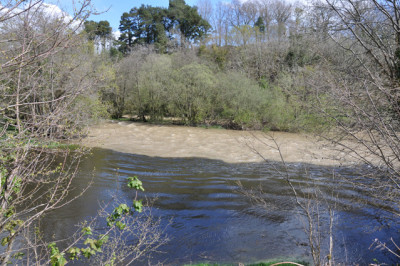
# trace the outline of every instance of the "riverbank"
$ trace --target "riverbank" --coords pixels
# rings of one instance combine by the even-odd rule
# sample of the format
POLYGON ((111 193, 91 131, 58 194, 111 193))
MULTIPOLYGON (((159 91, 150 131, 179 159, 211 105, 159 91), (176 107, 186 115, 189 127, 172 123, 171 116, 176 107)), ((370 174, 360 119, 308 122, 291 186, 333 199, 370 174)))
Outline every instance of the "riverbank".
POLYGON ((320 165, 348 165, 357 163, 354 159, 347 156, 343 151, 330 149, 327 142, 319 141, 313 136, 292 133, 278 132, 265 133, 258 131, 242 131, 218 129, 210 129, 168 125, 157 125, 135 122, 123 122, 109 121, 90 128, 88 135, 84 142, 85 146, 103 148, 126 153, 160 157, 196 157, 220 160, 231 163, 261 162, 265 160, 280 161, 280 155, 276 147, 275 141, 280 147, 285 162, 296 163, 306 163, 320 165))

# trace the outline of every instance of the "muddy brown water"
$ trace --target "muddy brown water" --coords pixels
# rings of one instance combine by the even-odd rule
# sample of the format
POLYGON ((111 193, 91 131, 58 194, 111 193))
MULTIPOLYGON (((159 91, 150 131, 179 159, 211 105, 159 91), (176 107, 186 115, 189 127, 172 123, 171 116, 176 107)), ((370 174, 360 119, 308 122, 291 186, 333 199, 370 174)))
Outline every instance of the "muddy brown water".
POLYGON ((127 153, 163 157, 195 157, 220 160, 230 163, 238 163, 261 162, 265 160, 281 161, 278 145, 285 161, 288 162, 307 163, 321 165, 335 165, 356 163, 353 158, 345 156, 345 152, 329 149, 326 142, 319 141, 313 136, 280 132, 263 133, 259 131, 244 131, 217 129, 212 129, 164 125, 153 125, 145 123, 119 122, 111 122, 92 127, 84 143, 91 147, 99 147, 127 153))
MULTIPOLYGON (((160 248, 161 253, 154 253, 134 265, 179 265, 198 262, 227 263, 249 263, 271 259, 295 259, 311 261, 310 254, 304 229, 304 220, 294 201, 293 194, 277 170, 282 170, 278 155, 267 149, 263 150, 263 156, 269 160, 267 164, 249 149, 249 132, 150 125, 126 123, 107 123, 92 129, 85 143, 93 147, 92 154, 82 161, 79 173, 74 182, 77 191, 88 183, 93 176, 94 183, 83 196, 66 207, 50 214, 43 222, 49 238, 67 238, 77 229, 75 225, 94 216, 102 203, 112 201, 116 193, 120 200, 130 202, 134 194, 125 185, 128 177, 136 175, 141 179, 146 190, 140 197, 157 198, 152 213, 162 219, 163 226, 172 221, 165 232, 171 240, 160 248), (267 208, 253 205, 238 190, 237 180, 246 188, 263 187, 267 208)), ((350 178, 356 175, 354 168, 333 166, 331 159, 322 159, 329 154, 323 150, 307 150, 307 147, 315 147, 313 141, 298 135, 281 133, 274 136, 282 141, 282 151, 287 158, 290 176, 299 191, 307 193, 317 184, 328 202, 333 203, 332 192, 339 197, 336 208, 334 235, 336 259, 346 265, 357 264, 364 265, 377 259, 381 262, 393 263, 394 259, 384 252, 368 249, 375 238, 385 240, 399 236, 399 227, 390 213, 375 205, 368 193, 332 179, 332 172, 350 178), (320 165, 305 163, 320 162, 320 165)), ((321 229, 327 230, 328 217, 326 209, 321 206, 321 229)))

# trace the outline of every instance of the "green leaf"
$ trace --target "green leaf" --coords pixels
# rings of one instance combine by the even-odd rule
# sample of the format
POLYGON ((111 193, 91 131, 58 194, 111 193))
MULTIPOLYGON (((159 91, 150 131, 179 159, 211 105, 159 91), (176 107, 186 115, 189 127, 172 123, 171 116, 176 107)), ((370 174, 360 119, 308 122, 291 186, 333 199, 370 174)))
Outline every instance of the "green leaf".
POLYGON ((135 177, 130 177, 128 178, 128 182, 127 186, 130 188, 135 188, 133 189, 144 191, 143 185, 141 181, 136 177, 138 176, 133 176, 135 177))
POLYGON ((101 240, 105 243, 109 240, 109 236, 107 235, 100 235, 100 240, 101 240))
POLYGON ((83 235, 92 235, 92 230, 90 226, 88 227, 84 227, 82 230, 83 235))
POLYGON ((96 240, 89 238, 84 242, 85 245, 89 245, 91 249, 95 252, 102 252, 101 247, 103 245, 103 241, 101 240, 96 240))
POLYGON ((121 230, 123 230, 126 226, 126 224, 125 224, 120 221, 119 220, 116 224, 117 227, 121 230))
POLYGON ((51 250, 51 254, 54 254, 58 248, 57 248, 55 243, 53 242, 54 243, 50 243, 48 246, 48 248, 52 249, 51 250))
POLYGON ((21 183, 22 179, 21 178, 17 178, 14 183, 14 184, 13 188, 12 188, 15 193, 19 193, 21 190, 21 185, 22 187, 21 183))
POLYGON ((4 246, 8 244, 9 242, 9 236, 2 238, 1 243, 2 246, 4 246))
POLYGON ((5 213, 4 216, 7 218, 11 217, 15 212, 15 211, 14 207, 9 208, 5 213))
POLYGON ((108 216, 106 220, 107 222, 107 226, 110 227, 115 223, 115 219, 114 221, 109 215, 109 218, 108 216))
POLYGON ((93 254, 94 256, 96 252, 89 247, 85 248, 82 248, 81 251, 84 256, 85 257, 89 259, 93 254))
POLYGON ((61 254, 55 243, 53 242, 48 245, 48 248, 50 248, 50 252, 51 254, 50 258, 51 264, 53 266, 64 266, 67 262, 68 261, 64 258, 64 254, 62 251, 61 254))
POLYGON ((138 201, 134 200, 133 203, 133 207, 136 211, 140 213, 141 211, 142 213, 143 203, 142 205, 142 200, 138 201))
POLYGON ((22 259, 25 254, 21 252, 18 252, 14 254, 13 255, 12 257, 18 260, 22 259))
POLYGON ((112 214, 108 216, 106 220, 107 222, 107 226, 111 227, 115 222, 121 218, 123 214, 124 215, 127 214, 131 212, 130 208, 125 204, 120 204, 119 206, 115 208, 112 214))
POLYGON ((22 225, 23 223, 23 221, 21 220, 13 220, 9 221, 5 226, 4 229, 10 232, 11 235, 14 235, 16 232, 15 228, 22 225))
POLYGON ((68 252, 70 254, 69 258, 72 260, 74 260, 78 258, 81 253, 80 249, 76 247, 73 247, 69 249, 68 252))

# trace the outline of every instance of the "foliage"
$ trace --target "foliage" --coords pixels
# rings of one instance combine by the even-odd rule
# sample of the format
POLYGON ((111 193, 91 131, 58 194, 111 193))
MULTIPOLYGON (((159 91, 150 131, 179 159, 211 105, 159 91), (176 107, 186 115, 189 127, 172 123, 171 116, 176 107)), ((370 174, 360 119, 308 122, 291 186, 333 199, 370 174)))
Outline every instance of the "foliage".
MULTIPOLYGON (((77 245, 70 246, 67 251, 61 252, 54 241, 47 246, 50 250, 50 261, 53 266, 61 266, 67 264, 66 254, 68 254, 70 260, 82 260, 83 258, 90 259, 97 254, 103 252, 103 247, 109 240, 112 230, 116 228, 121 231, 127 230, 127 225, 125 221, 128 216, 133 216, 135 211, 141 213, 143 208, 142 201, 136 200, 136 196, 131 207, 124 203, 119 204, 108 216, 106 219, 108 230, 102 233, 95 233, 90 226, 84 226, 81 230, 81 236, 77 239, 84 243, 82 243, 84 247, 80 247, 77 245)), ((136 177, 128 177, 127 187, 137 190, 144 191, 141 181, 136 177)), ((125 258, 121 257, 120 259, 122 262, 125 258)), ((115 259, 111 260, 115 262, 115 259)))
POLYGON ((88 39, 93 41, 96 37, 105 38, 110 37, 112 33, 112 29, 108 21, 101 21, 97 22, 89 20, 88 20, 84 22, 85 31, 88 35, 88 39))
POLYGON ((66 264, 67 262, 67 261, 64 257, 64 253, 60 252, 55 243, 52 243, 48 245, 48 247, 51 251, 50 252, 50 257, 52 266, 62 266, 66 264))
MULTIPOLYGON (((2 6, 0 32, 3 41, 0 45, 0 63, 2 70, 0 77, 0 177, 1 181, 0 192, 0 228, 2 248, 1 263, 19 263, 21 259, 36 263, 42 263, 46 259, 54 265, 62 265, 66 263, 64 255, 68 253, 51 244, 47 254, 44 248, 47 244, 37 229, 40 219, 49 212, 66 204, 71 200, 66 197, 72 188, 71 184, 80 160, 87 150, 67 143, 72 137, 77 142, 90 122, 108 116, 103 103, 100 101, 98 91, 101 86, 107 86, 107 82, 101 76, 94 66, 97 59, 92 50, 92 46, 81 29, 85 20, 91 13, 90 0, 86 0, 76 3, 75 17, 70 17, 65 14, 50 15, 48 11, 49 6, 41 0, 35 1, 9 1, 2 6), (29 241, 25 241, 25 236, 29 236, 29 241), (23 252, 18 248, 24 246, 23 252)), ((110 31, 106 23, 99 23, 100 27, 96 33, 105 38, 110 31)), ((77 195, 84 192, 87 188, 76 189, 77 195)))
MULTIPOLYGON (((140 53, 132 52, 132 54, 120 62, 124 67, 121 78, 126 89, 126 105, 125 114, 145 120, 161 121, 166 117, 180 118, 184 124, 195 125, 221 125, 228 128, 240 129, 251 128, 290 131, 307 130, 322 122, 321 118, 307 106, 317 99, 311 94, 294 89, 294 79, 299 84, 305 74, 312 76, 313 72, 302 72, 302 76, 292 78, 293 74, 288 73, 282 74, 272 84, 265 80, 257 82, 236 71, 230 71, 224 70, 212 62, 203 60, 194 55, 193 60, 186 60, 189 55, 176 52, 171 55, 160 55, 152 53, 145 56, 142 63, 137 61, 141 57, 140 53), (132 70, 137 73, 133 82, 131 75, 132 70), (307 93, 307 98, 301 96, 300 93, 307 93)), ((214 51, 223 51, 222 48, 214 47, 214 51)), ((205 56, 207 50, 202 52, 201 56, 205 56)))
POLYGON ((207 34, 208 31, 211 27, 207 21, 206 21, 199 15, 196 7, 191 7, 186 4, 184 0, 170 0, 169 3, 169 9, 168 7, 169 17, 173 24, 177 24, 179 28, 180 32, 187 40, 191 40, 195 41, 200 39, 207 34))
POLYGON ((124 44, 122 49, 126 51, 127 47, 131 47, 135 44, 155 44, 160 52, 164 52, 168 40, 166 32, 168 30, 167 9, 142 5, 140 8, 132 8, 129 13, 124 13, 121 18, 121 24, 119 28, 121 32, 121 37, 118 39, 124 44))
POLYGON ((210 28, 210 25, 198 14, 197 9, 186 4, 184 0, 170 1, 168 9, 143 5, 139 8, 135 7, 128 12, 122 14, 119 28, 121 35, 119 39, 120 43, 120 50, 127 54, 134 45, 153 44, 158 52, 163 53, 167 51, 167 45, 169 40, 174 38, 174 30, 179 29, 182 37, 181 42, 182 47, 184 41, 197 41, 202 39, 210 28))
POLYGON ((144 189, 142 185, 142 182, 136 177, 138 176, 133 176, 135 177, 130 177, 128 178, 128 182, 127 186, 130 188, 135 188, 133 189, 144 191, 144 189))

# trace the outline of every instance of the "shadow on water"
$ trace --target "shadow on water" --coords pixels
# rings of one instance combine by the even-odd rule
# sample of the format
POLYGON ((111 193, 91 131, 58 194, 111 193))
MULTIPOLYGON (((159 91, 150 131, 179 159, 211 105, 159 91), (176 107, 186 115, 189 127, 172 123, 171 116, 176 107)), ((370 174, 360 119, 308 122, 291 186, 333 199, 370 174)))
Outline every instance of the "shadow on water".
MULTIPOLYGON (((109 202, 116 193, 121 198, 130 201, 135 194, 125 186, 127 177, 136 175, 141 179, 146 190, 140 197, 158 198, 154 206, 153 214, 162 218, 165 224, 172 220, 166 231, 170 239, 169 243, 161 248, 162 253, 153 254, 149 263, 179 264, 202 261, 230 263, 235 262, 253 262, 267 259, 286 258, 294 258, 310 260, 306 237, 303 231, 303 223, 297 211, 292 192, 281 175, 268 163, 254 163, 229 164, 221 161, 197 158, 163 158, 121 153, 97 148, 81 163, 79 173, 73 184, 78 190, 71 193, 71 198, 94 177, 92 186, 84 195, 64 208, 54 211, 45 218, 42 224, 48 238, 62 239, 71 235, 76 229, 77 224, 94 216, 102 202, 109 202), (237 180, 246 188, 261 186, 271 207, 266 209, 252 206, 246 198, 237 192, 237 180)), ((370 205, 368 197, 363 191, 355 191, 352 186, 331 179, 333 171, 350 178, 355 173, 350 169, 298 164, 290 164, 290 175, 294 184, 306 192, 312 184, 318 185, 323 193, 328 195, 333 187, 339 199, 334 233, 336 258, 344 262, 365 264, 375 259, 382 261, 391 262, 386 255, 380 251, 367 250, 375 237, 386 241, 391 237, 398 237, 399 226, 388 227, 381 217, 390 217, 389 213, 370 205)))

